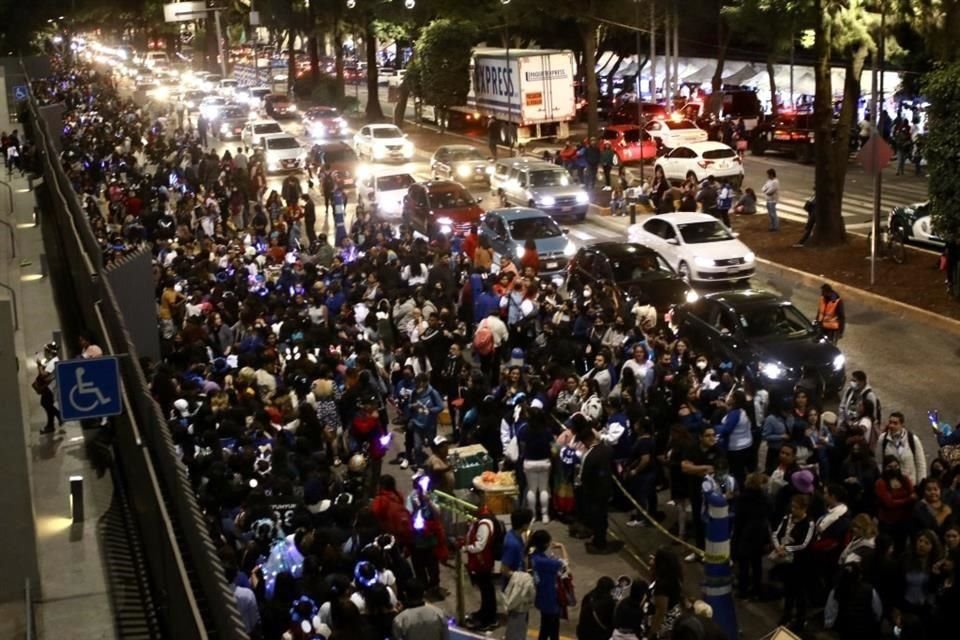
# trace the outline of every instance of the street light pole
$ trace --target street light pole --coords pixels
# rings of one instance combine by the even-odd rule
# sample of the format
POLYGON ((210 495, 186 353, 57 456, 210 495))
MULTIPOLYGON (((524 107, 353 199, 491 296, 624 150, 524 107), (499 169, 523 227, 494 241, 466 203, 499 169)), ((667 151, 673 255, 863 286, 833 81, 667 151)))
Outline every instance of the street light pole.
MULTIPOLYGON (((644 148, 642 139, 644 122, 642 105, 641 80, 640 56, 641 52, 641 23, 640 0, 634 0, 637 27, 636 34, 636 46, 637 64, 635 85, 638 126, 638 143, 640 147, 640 178, 642 183, 644 179, 644 165, 645 159, 643 153, 644 148)), ((634 223, 635 219, 630 222, 634 223)))
MULTIPOLYGON (((882 79, 883 67, 886 9, 886 2, 881 2, 881 20, 880 24, 877 51, 874 57, 872 79, 872 112, 874 144, 872 165, 875 170, 873 189, 873 206, 871 242, 870 281, 871 287, 875 282, 876 260, 880 229, 881 196, 882 184, 882 169, 876 160, 876 155, 879 151, 879 140, 881 133, 881 121, 880 114, 883 97, 878 90, 878 74, 882 79)), ((887 234, 893 231, 888 229, 887 234)), ((902 149, 897 152, 902 154, 902 149)))

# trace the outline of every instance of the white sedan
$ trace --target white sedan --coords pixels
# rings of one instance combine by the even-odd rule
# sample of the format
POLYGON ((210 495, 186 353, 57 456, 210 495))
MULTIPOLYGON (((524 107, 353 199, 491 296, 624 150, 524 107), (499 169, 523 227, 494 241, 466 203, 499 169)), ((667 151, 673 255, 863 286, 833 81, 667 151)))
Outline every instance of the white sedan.
POLYGON ((354 149, 360 159, 367 158, 376 161, 389 161, 394 160, 409 161, 414 157, 415 149, 413 144, 397 126, 390 124, 372 124, 361 127, 354 137, 354 149))
POLYGON ((644 128, 647 132, 657 143, 661 148, 672 149, 681 145, 705 141, 709 138, 707 132, 699 127, 692 121, 685 119, 656 119, 647 123, 644 128))
POLYGON ((653 216, 628 228, 628 241, 645 245, 659 252, 679 273, 692 282, 711 282, 749 279, 754 274, 756 255, 724 225, 711 215, 697 212, 679 212, 653 216))

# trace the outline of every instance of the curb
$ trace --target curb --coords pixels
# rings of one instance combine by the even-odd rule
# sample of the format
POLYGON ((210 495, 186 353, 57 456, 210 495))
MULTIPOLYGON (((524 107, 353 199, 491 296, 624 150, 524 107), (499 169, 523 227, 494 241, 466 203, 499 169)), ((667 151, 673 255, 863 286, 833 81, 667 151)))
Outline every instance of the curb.
POLYGON ((876 294, 872 292, 821 276, 783 265, 758 257, 757 263, 776 272, 782 276, 798 279, 805 285, 815 287, 824 283, 828 284, 842 295, 861 298, 871 305, 891 313, 912 315, 915 319, 933 328, 960 335, 960 321, 937 314, 933 312, 876 294))

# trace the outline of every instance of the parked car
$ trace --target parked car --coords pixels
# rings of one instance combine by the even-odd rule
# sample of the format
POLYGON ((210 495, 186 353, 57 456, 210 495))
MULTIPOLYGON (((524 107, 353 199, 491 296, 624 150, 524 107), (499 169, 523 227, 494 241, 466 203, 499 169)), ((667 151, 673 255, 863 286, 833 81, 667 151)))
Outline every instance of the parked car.
POLYGON ((735 188, 739 188, 743 182, 744 172, 743 164, 737 152, 729 146, 715 140, 679 146, 656 160, 655 166, 659 166, 668 180, 674 183, 680 183, 688 179, 699 182, 711 175, 723 182, 728 182, 735 188))
POLYGON ((378 174, 359 179, 357 183, 358 189, 357 208, 359 212, 368 208, 375 217, 382 219, 392 219, 401 217, 403 212, 405 198, 411 185, 415 184, 416 180, 411 174, 404 172, 378 174))
POLYGON ((584 188, 573 180, 568 171, 556 165, 542 161, 513 158, 506 158, 496 163, 491 178, 491 188, 499 199, 502 207, 509 207, 513 205, 524 206, 538 209, 551 215, 575 218, 577 222, 582 222, 586 216, 589 205, 589 197, 584 188))
POLYGON ((437 180, 442 179, 457 180, 463 183, 476 183, 489 184, 492 170, 492 164, 477 148, 469 145, 444 145, 437 148, 431 159, 430 166, 433 178, 437 180))
POLYGON ((337 138, 347 134, 347 122, 334 107, 319 106, 308 109, 303 116, 303 124, 306 132, 312 139, 325 138, 337 138))
POLYGON ((336 172, 337 178, 344 187, 350 187, 355 185, 357 181, 359 168, 359 161, 357 155, 347 143, 340 141, 318 145, 321 162, 327 165, 336 172))
POLYGON ((255 120, 247 122, 241 134, 242 141, 247 145, 253 147, 262 145, 262 138, 267 135, 281 134, 285 132, 275 120, 255 120))
POLYGON ((539 277, 550 279, 563 274, 567 266, 568 261, 576 252, 576 248, 553 218, 539 210, 525 207, 488 210, 478 230, 481 235, 489 239, 494 252, 494 263, 499 265, 499 257, 506 255, 513 259, 522 258, 527 240, 533 240, 536 246, 540 261, 539 277))
POLYGON ((262 139, 266 169, 267 172, 286 171, 299 171, 304 167, 305 157, 304 151, 297 139, 288 133, 264 135, 262 139))
POLYGON ((699 128, 693 121, 683 118, 670 118, 661 120, 656 120, 646 123, 644 129, 656 142, 661 149, 673 149, 682 145, 703 142, 709 138, 706 131, 699 128))
POLYGON ((297 109, 296 105, 285 95, 281 94, 269 94, 264 97, 263 101, 265 112, 271 117, 276 119, 291 118, 296 117, 297 109))
POLYGON ((404 199, 402 217, 404 222, 416 230, 432 239, 437 233, 467 233, 472 225, 479 223, 483 212, 475 198, 461 184, 451 181, 431 181, 411 185, 404 199))
POLYGON ((750 146, 752 155, 763 155, 769 151, 792 155, 798 162, 805 163, 813 162, 814 156, 815 131, 812 113, 800 113, 798 114, 783 114, 760 124, 754 129, 750 146))
POLYGON ((601 142, 610 143, 615 154, 614 159, 614 165, 636 162, 654 161, 658 153, 658 145, 648 133, 637 126, 628 124, 626 125, 611 125, 603 129, 600 135, 601 142))
POLYGON ((368 158, 375 161, 388 161, 393 160, 408 161, 413 158, 415 151, 414 145, 397 126, 390 124, 372 124, 361 127, 354 137, 354 149, 360 158, 368 158))
POLYGON ((619 300, 620 308, 629 311, 635 303, 650 304, 660 312, 659 316, 678 304, 694 300, 698 297, 687 282, 675 271, 664 257, 651 247, 632 242, 602 242, 581 247, 569 263, 563 288, 571 297, 578 298, 587 285, 595 292, 600 292, 605 283, 611 283, 619 300))
MULTIPOLYGON (((635 101, 628 101, 620 104, 610 115, 610 122, 613 124, 628 124, 639 125, 639 116, 636 103, 635 101)), ((645 122, 666 119, 668 115, 666 107, 656 103, 646 102, 642 102, 640 110, 644 118, 645 122)))
POLYGON ((628 228, 628 237, 631 242, 638 242, 656 250, 683 276, 691 281, 706 282, 749 279, 755 272, 755 254, 726 227, 710 214, 695 212, 679 212, 653 216, 628 228))
POLYGON ((789 301, 767 291, 739 290, 735 291, 710 293, 691 303, 681 305, 671 313, 671 324, 680 336, 689 339, 698 352, 707 353, 713 360, 730 363, 735 368, 742 367, 777 399, 790 399, 797 384, 806 381, 823 395, 834 395, 843 387, 845 380, 845 358, 838 348, 829 342, 804 314, 789 301))
POLYGON ((929 202, 923 202, 893 208, 888 215, 888 229, 894 234, 899 233, 906 242, 913 242, 933 246, 941 250, 945 244, 943 239, 933 233, 929 202))

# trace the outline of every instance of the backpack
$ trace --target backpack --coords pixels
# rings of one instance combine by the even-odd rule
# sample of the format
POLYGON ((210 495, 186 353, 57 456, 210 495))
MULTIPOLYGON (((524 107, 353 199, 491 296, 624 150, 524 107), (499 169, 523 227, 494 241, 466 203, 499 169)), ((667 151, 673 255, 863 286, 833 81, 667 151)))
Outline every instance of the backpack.
POLYGON ((494 334, 488 325, 485 319, 478 327, 472 342, 473 351, 482 356, 488 356, 494 352, 495 346, 494 334))
MULTIPOLYGON (((914 435, 910 430, 906 430, 906 437, 912 456, 916 457, 916 447, 914 435)), ((882 461, 889 438, 888 433, 884 432, 880 439, 881 444, 880 449, 880 457, 882 461)), ((924 470, 918 470, 921 474, 924 470)))
POLYGON ((489 541, 494 559, 498 560, 502 557, 506 532, 504 524, 496 517, 491 515, 487 518, 493 525, 492 539, 489 541))
POLYGON ((34 392, 38 395, 43 395, 44 392, 48 387, 49 382, 46 377, 42 372, 32 381, 31 386, 34 392))

